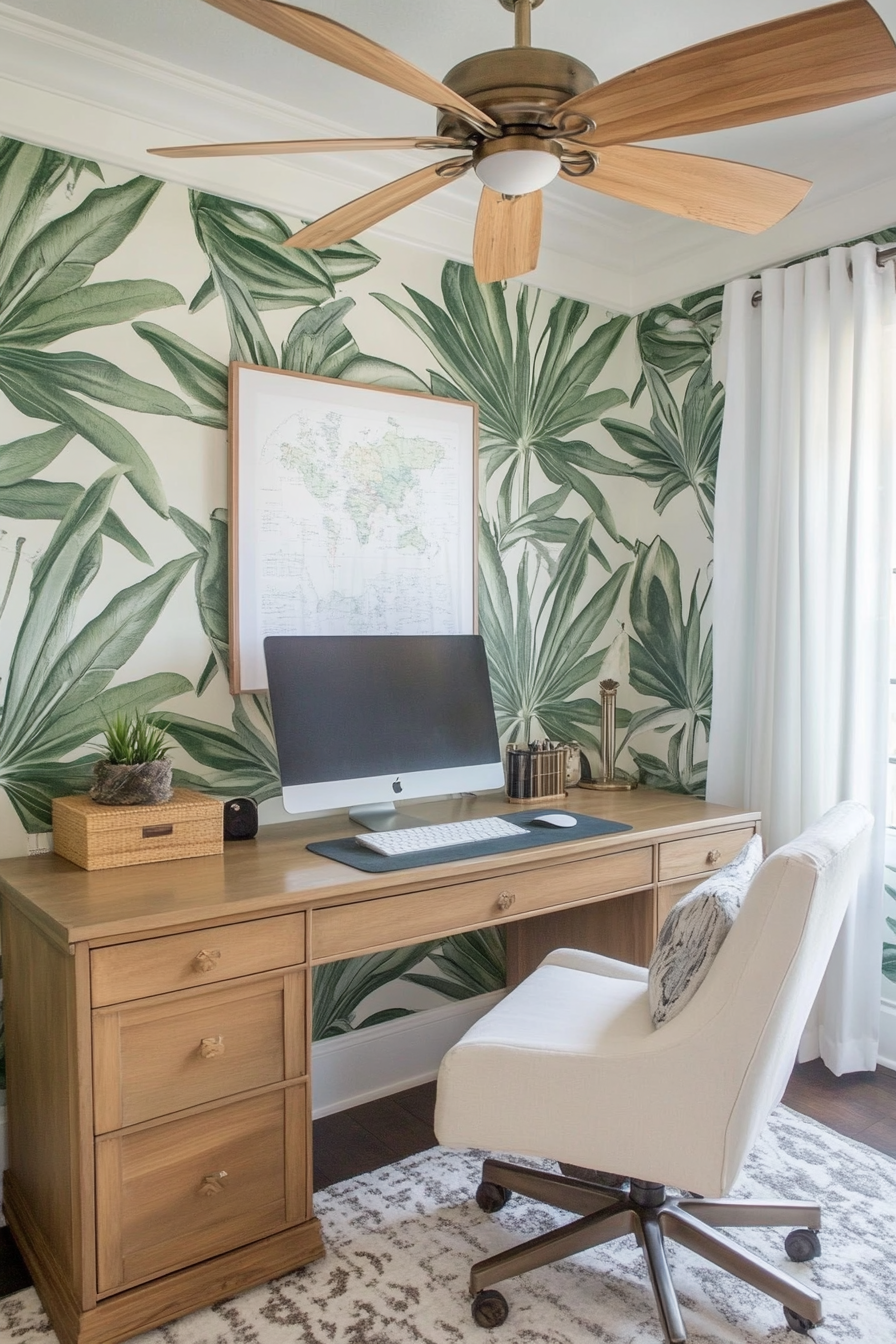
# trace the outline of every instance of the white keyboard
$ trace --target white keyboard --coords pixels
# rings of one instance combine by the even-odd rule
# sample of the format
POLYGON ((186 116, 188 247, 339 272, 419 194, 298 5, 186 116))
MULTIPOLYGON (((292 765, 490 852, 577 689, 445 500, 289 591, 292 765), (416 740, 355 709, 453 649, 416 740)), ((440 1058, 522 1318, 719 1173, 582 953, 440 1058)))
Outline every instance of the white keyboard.
POLYGON ((491 817, 458 822, 405 828, 356 836, 359 843, 380 854, 389 857, 434 850, 446 847, 528 834, 524 828, 496 817, 491 817))

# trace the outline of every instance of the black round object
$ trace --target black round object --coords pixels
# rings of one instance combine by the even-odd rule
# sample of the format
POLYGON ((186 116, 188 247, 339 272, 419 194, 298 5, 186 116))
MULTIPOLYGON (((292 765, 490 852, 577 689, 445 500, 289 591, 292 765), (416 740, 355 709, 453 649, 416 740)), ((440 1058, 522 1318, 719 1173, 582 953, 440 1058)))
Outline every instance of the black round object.
POLYGON ((789 1328, 796 1333, 807 1336, 814 1327, 814 1323, 788 1307, 784 1306, 783 1310, 786 1323, 789 1328))
POLYGON ((224 840, 241 840, 255 837, 258 830, 258 811, 255 802, 248 798, 237 798, 225 803, 223 811, 223 829, 224 840))
POLYGON ((787 1236, 784 1243, 785 1251, 790 1260, 796 1262, 807 1262, 821 1255, 821 1246, 818 1234, 814 1229, 794 1229, 787 1236))
POLYGON ((484 1181, 479 1184, 475 1196, 478 1205, 485 1213, 495 1213, 504 1207, 509 1200, 511 1192, 505 1188, 495 1183, 484 1181))
POLYGON ((509 1315, 509 1307, 507 1301, 501 1293, 493 1289, 481 1290, 474 1298, 471 1307, 471 1313, 476 1324, 485 1329, 492 1329, 503 1324, 509 1315))

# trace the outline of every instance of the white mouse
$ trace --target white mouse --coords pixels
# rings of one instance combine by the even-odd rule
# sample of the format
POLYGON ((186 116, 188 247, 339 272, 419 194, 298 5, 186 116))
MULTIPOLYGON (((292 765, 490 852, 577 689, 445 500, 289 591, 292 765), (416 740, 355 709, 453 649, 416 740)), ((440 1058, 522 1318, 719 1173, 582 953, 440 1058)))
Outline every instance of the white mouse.
POLYGON ((577 819, 565 813, 550 813, 537 816, 531 819, 531 823, 534 825, 563 828, 577 826, 577 819))

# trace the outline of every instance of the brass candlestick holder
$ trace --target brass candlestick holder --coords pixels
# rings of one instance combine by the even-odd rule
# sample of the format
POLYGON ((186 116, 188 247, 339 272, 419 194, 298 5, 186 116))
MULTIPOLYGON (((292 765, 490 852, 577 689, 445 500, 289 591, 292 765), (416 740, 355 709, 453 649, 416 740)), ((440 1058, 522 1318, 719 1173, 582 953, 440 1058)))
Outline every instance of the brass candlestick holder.
POLYGON ((609 679, 600 682, 602 743, 600 776, 588 782, 580 780, 579 787, 587 789, 623 791, 637 788, 637 782, 617 775, 615 769, 616 745, 616 697, 619 683, 609 679))

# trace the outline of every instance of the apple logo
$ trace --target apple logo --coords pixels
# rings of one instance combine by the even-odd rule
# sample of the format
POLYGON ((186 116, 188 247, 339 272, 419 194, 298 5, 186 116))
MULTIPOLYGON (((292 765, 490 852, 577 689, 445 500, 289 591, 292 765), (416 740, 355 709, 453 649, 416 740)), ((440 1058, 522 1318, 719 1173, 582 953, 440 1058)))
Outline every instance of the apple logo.
POLYGON ((402 791, 402 787, 401 783, 400 778, 397 778, 392 785, 392 789, 395 794, 400 794, 402 791))

